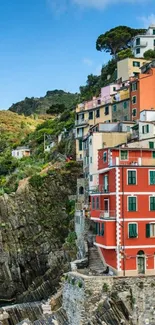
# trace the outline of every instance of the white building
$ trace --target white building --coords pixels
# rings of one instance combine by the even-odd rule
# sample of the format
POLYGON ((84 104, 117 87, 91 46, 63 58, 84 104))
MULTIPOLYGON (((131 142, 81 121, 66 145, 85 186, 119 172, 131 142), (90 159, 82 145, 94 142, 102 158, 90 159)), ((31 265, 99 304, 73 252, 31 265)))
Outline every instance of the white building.
POLYGON ((51 148, 53 148, 55 145, 56 144, 54 140, 53 142, 52 142, 45 147, 45 152, 50 152, 51 148))
POLYGON ((12 157, 14 157, 20 159, 24 157, 29 157, 30 155, 30 149, 27 147, 17 147, 16 149, 12 150, 12 157))
POLYGON ((132 51, 134 55, 134 57, 138 58, 142 58, 147 50, 155 50, 155 25, 151 25, 146 32, 146 34, 142 35, 137 35, 133 40, 132 47, 132 51))

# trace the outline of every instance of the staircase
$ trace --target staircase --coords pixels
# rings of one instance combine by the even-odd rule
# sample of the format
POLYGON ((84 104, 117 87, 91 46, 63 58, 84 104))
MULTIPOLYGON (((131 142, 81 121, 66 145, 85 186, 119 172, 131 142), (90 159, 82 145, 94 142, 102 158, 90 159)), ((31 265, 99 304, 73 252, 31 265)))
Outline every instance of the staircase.
POLYGON ((95 248, 94 246, 89 248, 89 267, 90 271, 94 272, 92 273, 97 273, 102 274, 103 271, 105 271, 106 267, 102 261, 100 257, 99 253, 96 247, 95 248))

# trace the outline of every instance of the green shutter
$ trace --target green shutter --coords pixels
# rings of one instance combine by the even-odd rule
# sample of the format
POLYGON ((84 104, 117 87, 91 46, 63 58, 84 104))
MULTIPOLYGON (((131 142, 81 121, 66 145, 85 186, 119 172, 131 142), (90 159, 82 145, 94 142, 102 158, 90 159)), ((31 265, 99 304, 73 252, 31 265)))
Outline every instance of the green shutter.
POLYGON ((144 132, 145 129, 143 125, 142 128, 142 132, 144 135, 145 130, 144 132))
POLYGON ((149 142, 149 148, 152 149, 154 148, 154 142, 149 142))
POLYGON ((136 211, 136 197, 129 197, 128 200, 128 205, 129 211, 136 211))
POLYGON ((150 224, 146 224, 146 237, 149 238, 150 236, 150 224))
POLYGON ((136 183, 136 171, 128 171, 128 185, 132 185, 130 184, 135 185, 136 183))
POLYGON ((155 171, 150 171, 150 185, 154 185, 155 183, 155 171))
POLYGON ((152 154, 152 158, 155 158, 155 151, 153 151, 152 154))
POLYGON ((83 150, 82 149, 82 139, 79 139, 79 151, 83 150))
POLYGON ((129 224, 129 238, 136 238, 137 236, 137 224, 129 224))
POLYGON ((101 226, 100 232, 100 236, 104 236, 104 223, 102 223, 101 226))
POLYGON ((149 125, 146 125, 146 130, 148 134, 149 132, 149 125))
POLYGON ((150 211, 155 211, 155 197, 150 197, 150 211))

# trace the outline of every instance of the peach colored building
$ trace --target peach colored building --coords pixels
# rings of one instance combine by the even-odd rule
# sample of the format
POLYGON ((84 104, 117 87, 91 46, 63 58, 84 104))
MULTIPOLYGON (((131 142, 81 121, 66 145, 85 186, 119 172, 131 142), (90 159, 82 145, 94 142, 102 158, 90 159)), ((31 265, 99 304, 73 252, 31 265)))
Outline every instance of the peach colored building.
POLYGON ((140 112, 144 110, 146 110, 155 109, 155 61, 152 62, 148 64, 147 64, 141 68, 141 72, 137 78, 132 78, 130 79, 131 83, 130 88, 130 96, 131 104, 130 108, 131 120, 136 120, 140 118, 140 112))

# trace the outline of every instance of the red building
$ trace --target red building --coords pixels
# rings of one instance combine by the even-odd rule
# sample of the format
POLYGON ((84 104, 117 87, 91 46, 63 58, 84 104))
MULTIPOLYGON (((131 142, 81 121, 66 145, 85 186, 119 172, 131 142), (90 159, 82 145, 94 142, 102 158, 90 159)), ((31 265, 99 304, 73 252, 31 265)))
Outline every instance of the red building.
POLYGON ((91 219, 96 223, 96 240, 95 245, 97 245, 101 251, 106 263, 114 269, 120 275, 155 274, 155 149, 138 149, 126 148, 112 148, 102 149, 98 151, 98 172, 99 186, 91 192, 91 219))

